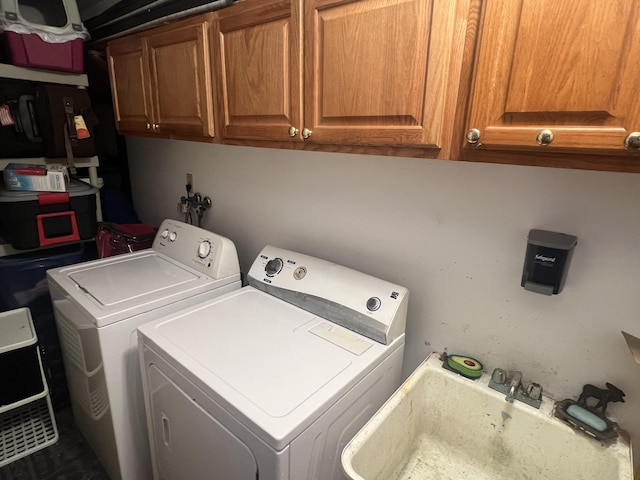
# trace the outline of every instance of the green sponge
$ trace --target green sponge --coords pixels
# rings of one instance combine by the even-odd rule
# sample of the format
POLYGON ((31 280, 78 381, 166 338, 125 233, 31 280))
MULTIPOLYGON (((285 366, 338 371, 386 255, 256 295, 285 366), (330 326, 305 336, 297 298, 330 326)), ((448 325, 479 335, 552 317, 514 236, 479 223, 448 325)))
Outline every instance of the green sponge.
POLYGON ((477 379, 481 377, 483 369, 482 363, 477 360, 470 357, 459 355, 448 355, 443 364, 444 368, 471 379, 477 379))

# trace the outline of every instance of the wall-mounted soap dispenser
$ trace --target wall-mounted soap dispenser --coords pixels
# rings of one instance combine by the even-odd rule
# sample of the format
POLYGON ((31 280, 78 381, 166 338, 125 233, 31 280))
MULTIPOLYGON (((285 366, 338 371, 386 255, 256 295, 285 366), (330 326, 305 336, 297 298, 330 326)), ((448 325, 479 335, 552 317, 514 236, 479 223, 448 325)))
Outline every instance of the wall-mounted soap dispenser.
POLYGON ((548 295, 560 293, 563 289, 574 248, 577 243, 577 237, 571 235, 536 229, 532 229, 529 233, 521 284, 527 290, 548 295))

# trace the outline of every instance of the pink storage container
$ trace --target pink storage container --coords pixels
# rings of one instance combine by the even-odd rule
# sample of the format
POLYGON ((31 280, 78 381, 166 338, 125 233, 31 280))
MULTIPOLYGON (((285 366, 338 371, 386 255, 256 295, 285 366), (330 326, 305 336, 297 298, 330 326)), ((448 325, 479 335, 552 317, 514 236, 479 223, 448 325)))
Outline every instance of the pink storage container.
POLYGON ((12 63, 18 66, 83 73, 83 41, 88 38, 88 33, 81 23, 77 6, 74 0, 0 0, 0 31, 4 33, 2 37, 12 63))
POLYGON ((72 40, 62 43, 47 43, 36 34, 19 34, 12 32, 5 32, 5 38, 12 63, 18 66, 82 73, 84 68, 83 57, 83 39, 72 40))

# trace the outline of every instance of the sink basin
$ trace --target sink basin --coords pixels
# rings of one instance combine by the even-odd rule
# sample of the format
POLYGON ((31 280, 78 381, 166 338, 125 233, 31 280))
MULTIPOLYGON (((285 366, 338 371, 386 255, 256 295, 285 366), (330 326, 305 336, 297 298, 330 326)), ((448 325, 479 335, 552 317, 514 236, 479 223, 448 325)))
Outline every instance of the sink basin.
POLYGON ((485 373, 479 380, 471 380, 444 369, 438 354, 432 354, 415 371, 349 443, 342 452, 342 465, 347 478, 354 480, 461 480, 565 480, 569 479, 594 480, 633 479, 631 446, 627 436, 623 432, 613 444, 606 445, 573 429, 553 416, 553 400, 544 396, 540 410, 520 402, 506 403, 504 395, 487 387, 491 376, 485 373))

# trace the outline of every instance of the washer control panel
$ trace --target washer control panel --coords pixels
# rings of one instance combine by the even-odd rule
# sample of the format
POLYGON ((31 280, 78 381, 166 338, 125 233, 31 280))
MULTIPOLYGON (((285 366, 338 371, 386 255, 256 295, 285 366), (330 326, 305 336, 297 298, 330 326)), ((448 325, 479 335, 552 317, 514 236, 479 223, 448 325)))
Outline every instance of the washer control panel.
POLYGON ((253 263, 247 277, 250 285, 368 337, 385 344, 391 343, 395 338, 404 333, 408 296, 408 289, 361 272, 310 256, 267 245, 253 263))
POLYGON ((236 248, 232 241, 227 238, 196 226, 174 220, 167 219, 163 221, 158 230, 152 246, 153 249, 181 263, 189 266, 204 274, 216 278, 221 278, 231 275, 239 275, 239 263, 236 248))

